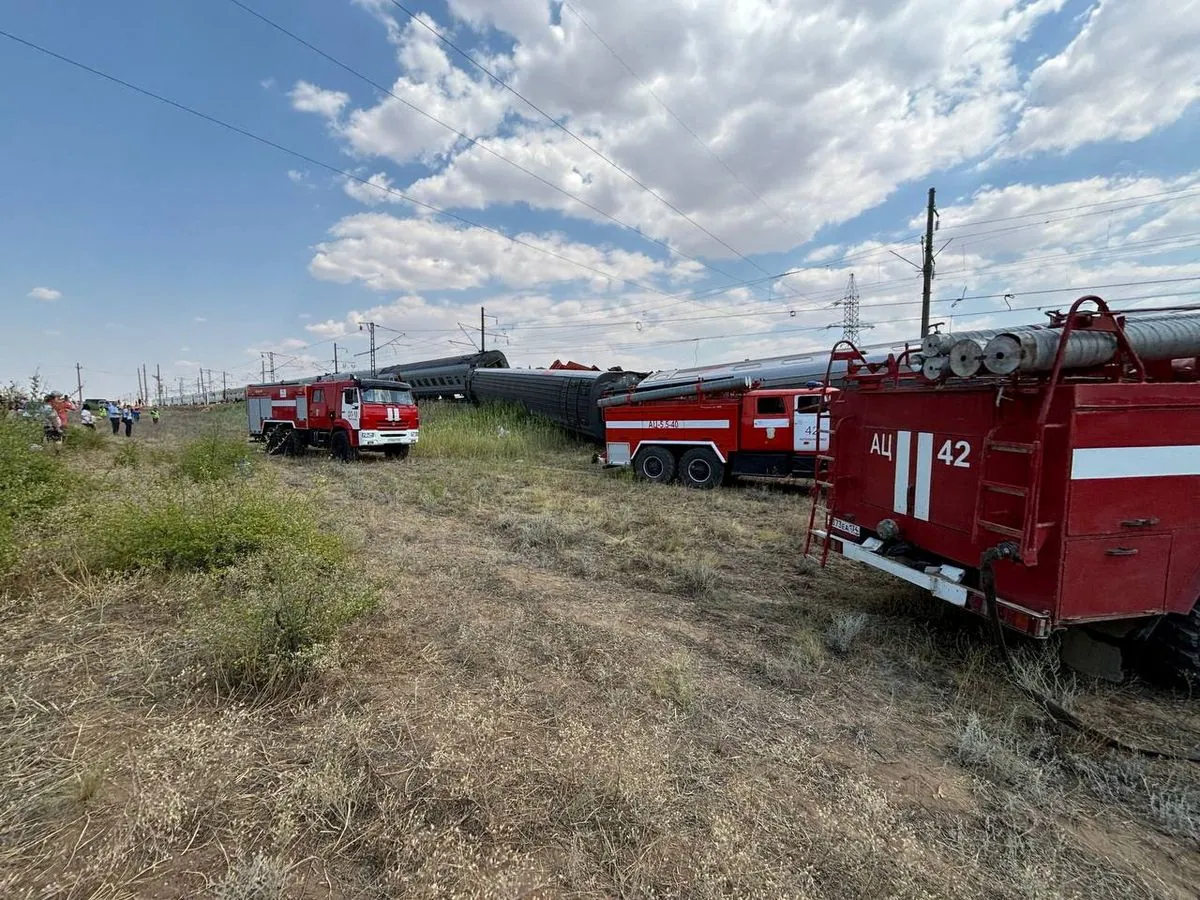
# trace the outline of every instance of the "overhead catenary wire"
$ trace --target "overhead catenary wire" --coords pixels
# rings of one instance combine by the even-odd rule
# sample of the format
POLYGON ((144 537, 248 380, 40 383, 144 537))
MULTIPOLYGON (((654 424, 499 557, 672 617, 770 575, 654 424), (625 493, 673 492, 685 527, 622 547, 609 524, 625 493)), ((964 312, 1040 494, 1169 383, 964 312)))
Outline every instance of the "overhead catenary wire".
POLYGON ((567 256, 507 234, 499 229, 486 225, 419 199, 396 189, 379 185, 348 171, 305 154, 231 123, 64 55, 0 28, 0 36, 95 76, 286 154, 310 164, 377 190, 394 195, 412 204, 472 227, 489 232, 514 244, 559 260, 602 277, 612 282, 627 284, 652 293, 670 297, 665 291, 590 265, 567 256))
POLYGON ((786 224, 787 220, 783 214, 766 201, 762 195, 735 172, 730 165, 679 116, 658 95, 653 89, 616 51, 595 29, 582 13, 566 0, 563 0, 563 7, 569 10, 584 27, 647 92, 678 125, 685 131, 731 176, 769 212, 780 221, 786 224))
POLYGON ((402 11, 414 22, 431 33, 441 42, 455 51, 499 86, 511 93, 557 128, 566 134, 598 158, 727 250, 765 274, 767 270, 760 264, 745 255, 706 228, 608 156, 561 123, 506 82, 418 15, 396 0, 388 0, 391 4, 402 11))
POLYGON ((238 0, 228 0, 231 4, 309 49, 323 58, 424 117, 453 133, 471 145, 527 175, 549 188, 633 233, 642 239, 662 248, 672 254, 696 263, 729 279, 735 276, 647 234, 639 228, 569 191, 499 152, 485 143, 469 135, 405 98, 398 95, 390 89, 270 18, 238 0))

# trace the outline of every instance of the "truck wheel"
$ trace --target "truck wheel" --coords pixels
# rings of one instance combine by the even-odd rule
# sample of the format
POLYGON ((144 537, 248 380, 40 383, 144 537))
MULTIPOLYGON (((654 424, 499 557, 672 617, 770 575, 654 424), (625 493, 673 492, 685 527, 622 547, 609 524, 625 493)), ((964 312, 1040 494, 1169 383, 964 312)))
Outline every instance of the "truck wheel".
POLYGON ((410 450, 410 445, 398 445, 396 446, 386 447, 384 451, 386 459, 394 459, 403 460, 408 457, 410 450))
POLYGON ((636 477, 655 483, 668 483, 674 480, 676 473, 676 461, 672 453, 666 448, 655 446, 640 449, 632 462, 636 477))
POLYGON ((1200 602, 1187 615, 1167 614, 1144 643, 1142 655, 1143 665, 1149 673, 1161 680, 1194 689, 1200 688, 1200 602))
POLYGON ((333 458, 342 462, 352 462, 356 457, 356 452, 350 445, 349 438, 345 431, 339 431, 334 433, 331 442, 331 454, 333 458))
POLYGON ((687 487, 702 489, 710 489, 721 484, 724 478, 725 467, 713 451, 707 448, 695 448, 685 453, 680 461, 680 480, 687 487))

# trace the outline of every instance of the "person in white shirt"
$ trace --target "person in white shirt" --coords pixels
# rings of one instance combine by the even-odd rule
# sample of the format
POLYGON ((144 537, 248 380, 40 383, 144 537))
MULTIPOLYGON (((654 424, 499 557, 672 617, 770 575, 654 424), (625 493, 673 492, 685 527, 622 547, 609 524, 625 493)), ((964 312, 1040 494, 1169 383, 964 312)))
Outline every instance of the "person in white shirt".
POLYGON ((94 416, 88 404, 84 404, 80 413, 81 424, 86 428, 95 431, 95 421, 94 416))

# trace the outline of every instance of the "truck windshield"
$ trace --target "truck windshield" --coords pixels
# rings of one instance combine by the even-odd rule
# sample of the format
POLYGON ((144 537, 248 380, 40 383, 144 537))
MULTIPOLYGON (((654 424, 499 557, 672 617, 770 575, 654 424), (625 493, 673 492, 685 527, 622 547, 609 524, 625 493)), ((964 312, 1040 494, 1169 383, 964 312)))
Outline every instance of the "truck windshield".
POLYGON ((363 403, 380 404, 413 405, 413 397, 411 391, 406 390, 375 388, 366 388, 361 391, 363 403))

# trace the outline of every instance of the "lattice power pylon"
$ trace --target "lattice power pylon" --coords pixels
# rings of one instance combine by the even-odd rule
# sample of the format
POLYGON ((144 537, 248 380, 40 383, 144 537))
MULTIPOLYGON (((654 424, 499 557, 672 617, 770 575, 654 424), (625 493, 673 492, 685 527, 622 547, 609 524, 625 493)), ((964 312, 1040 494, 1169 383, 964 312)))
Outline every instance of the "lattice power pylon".
POLYGON ((861 325, 860 318, 860 299, 853 272, 849 277, 846 292, 840 303, 843 308, 843 339, 858 343, 861 325))

